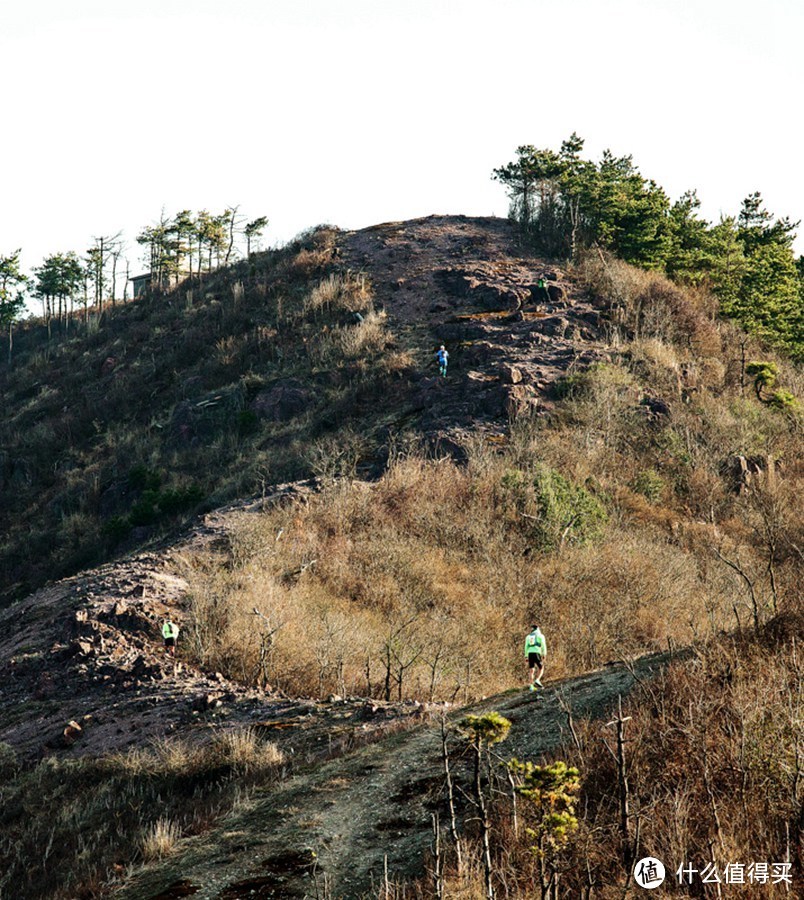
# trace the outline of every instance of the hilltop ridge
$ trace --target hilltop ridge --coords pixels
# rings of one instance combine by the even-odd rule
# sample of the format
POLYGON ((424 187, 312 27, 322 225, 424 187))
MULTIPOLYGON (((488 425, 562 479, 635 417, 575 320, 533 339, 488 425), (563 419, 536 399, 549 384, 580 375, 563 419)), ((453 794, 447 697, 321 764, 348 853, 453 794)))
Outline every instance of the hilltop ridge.
POLYGON ((485 420, 496 431, 513 415, 550 409, 552 390, 558 378, 605 357, 605 346, 601 340, 599 311, 555 265, 520 248, 515 226, 507 220, 445 216, 432 216, 403 223, 390 223, 344 235, 344 259, 346 264, 369 275, 379 304, 388 312, 391 328, 406 345, 415 348, 426 377, 415 378, 414 402, 421 412, 419 427, 430 435, 473 428, 485 420), (438 341, 449 346, 451 377, 444 382, 437 378, 432 363, 438 341), (537 286, 544 276, 545 288, 537 286))
MULTIPOLYGON (((406 223, 392 223, 338 236, 337 263, 371 281, 375 307, 387 314, 390 335, 386 347, 408 353, 411 361, 393 383, 383 405, 381 436, 388 433, 389 419, 395 413, 437 451, 463 455, 461 443, 474 432, 504 439, 510 417, 525 413, 540 414, 551 407, 556 380, 605 356, 605 346, 599 339, 600 315, 555 266, 535 257, 510 255, 517 248, 516 230, 505 220, 434 216, 406 223), (449 377, 442 380, 431 365, 436 341, 446 341, 451 353, 449 377), (546 274, 545 292, 536 284, 546 274)), ((189 586, 171 560, 175 548, 164 542, 148 552, 136 554, 43 588, 1 614, 7 625, 0 651, 0 665, 9 673, 0 738, 26 754, 38 755, 59 749, 93 754, 135 744, 173 728, 178 711, 206 712, 226 697, 228 702, 255 704, 262 692, 246 691, 218 673, 204 673, 180 663, 177 671, 155 646, 161 616, 178 611, 189 586), (87 687, 86 696, 72 692, 63 701, 58 686, 66 681, 87 687), (62 731, 75 719, 83 727, 64 738, 62 731), (12 627, 14 622, 36 623, 35 632, 12 627)), ((315 481, 263 489, 262 496, 207 514, 182 537, 177 552, 192 552, 197 543, 227 542, 226 523, 234 512, 286 503, 315 489, 315 481)), ((279 411, 280 419, 303 415, 303 410, 279 411)), ((252 410, 265 403, 264 392, 253 399, 252 410)), ((282 378, 270 391, 282 399, 282 378)), ((125 365, 119 358, 104 379, 125 365)), ((185 427, 173 413, 173 429, 185 427)))

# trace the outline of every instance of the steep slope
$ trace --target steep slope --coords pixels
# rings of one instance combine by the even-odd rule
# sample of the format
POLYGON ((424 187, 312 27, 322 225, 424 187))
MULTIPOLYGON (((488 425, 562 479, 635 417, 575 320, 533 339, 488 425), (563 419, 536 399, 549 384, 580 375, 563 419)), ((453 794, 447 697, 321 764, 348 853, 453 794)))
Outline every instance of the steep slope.
MULTIPOLYGON (((411 353, 416 363, 391 382, 386 404, 377 409, 375 443, 381 451, 396 417, 397 425, 458 456, 461 442, 472 434, 503 435, 512 414, 549 409, 556 380, 606 354, 599 337, 599 314, 559 271, 538 258, 518 256, 516 232, 508 220, 435 216, 338 235, 333 258, 337 269, 361 273, 371 281, 375 306, 387 311, 392 347, 411 353), (452 355, 447 379, 436 376, 433 363, 435 346, 445 340, 452 355), (536 285, 542 275, 548 283, 544 291, 536 285)), ((0 738, 33 756, 65 744, 63 732, 70 720, 82 724, 79 752, 107 751, 164 731, 172 721, 220 702, 255 703, 256 695, 224 681, 219 674, 194 672, 181 665, 178 671, 159 653, 158 630, 162 615, 180 605, 187 587, 170 554, 224 538, 226 513, 210 513, 202 526, 194 525, 175 548, 163 547, 49 586, 0 614, 5 625, 0 646, 0 667, 9 674, 0 721, 0 738), (65 682, 74 686, 64 701, 60 688, 65 682)), ((271 489, 258 501, 245 501, 237 507, 254 509, 303 494, 310 486, 271 489)), ((364 460, 369 471, 376 471, 376 456, 364 460)), ((167 435, 168 447, 178 434, 167 435)), ((263 392, 253 403, 265 403, 263 392)), ((350 426, 349 415, 339 423, 350 426)))
MULTIPOLYGON (((168 615, 183 623, 188 585, 182 576, 181 556, 227 542, 228 517, 235 513, 258 513, 265 505, 301 499, 315 484, 286 485, 257 501, 245 501, 207 515, 174 545, 131 557, 47 587, 9 608, 0 611, 0 667, 3 677, 0 712, 0 739, 28 761, 54 755, 64 758, 99 755, 147 745, 152 740, 187 737, 198 742, 208 738, 211 727, 231 729, 274 718, 294 721, 305 715, 303 744, 315 755, 323 734, 330 744, 340 728, 343 710, 325 702, 289 699, 269 689, 256 689, 164 654, 160 626, 168 615)), ((363 734, 417 712, 415 706, 390 704, 361 723, 363 734)), ((179 646, 193 642, 192 634, 187 630, 179 637, 179 646)), ((360 699, 352 705, 359 711, 365 705, 360 699)))
MULTIPOLYGON (((391 650, 384 617, 419 615, 422 630, 460 629, 463 614, 487 640, 483 665, 499 679, 479 690, 463 681, 464 697, 495 692, 518 676, 521 661, 514 639, 529 615, 547 610, 558 641, 552 672, 582 673, 631 648, 630 657, 759 618, 798 593, 796 485, 802 471, 795 421, 747 397, 709 313, 672 286, 602 264, 607 278, 634 280, 634 309, 618 323, 620 341, 648 307, 653 324, 623 351, 607 343, 609 304, 559 268, 520 249, 512 226, 504 220, 437 216, 350 232, 321 231, 311 244, 217 275, 202 292, 180 287, 157 306, 119 310, 85 348, 77 337, 69 359, 93 355, 90 391, 99 418, 74 446, 53 448, 72 438, 67 351, 60 356, 53 388, 15 381, 14 452, 31 445, 37 430, 50 433, 41 462, 51 481, 31 502, 73 536, 90 511, 100 556, 116 560, 43 587, 0 613, 0 790, 13 797, 0 815, 0 851, 26 874, 33 849, 70 831, 69 796, 52 826, 26 833, 32 803, 1 780, 38 761, 43 784, 81 785, 82 762, 100 760, 91 775, 114 785, 102 757, 111 752, 212 744, 220 734, 257 733, 275 744, 283 763, 255 787, 228 763, 180 782, 190 801, 211 782, 227 801, 197 815, 176 813, 183 835, 176 858, 140 870, 140 832, 158 823, 161 784, 146 771, 155 805, 137 804, 136 826, 91 869, 92 846, 78 843, 74 858, 89 866, 74 883, 61 871, 31 896, 97 896, 111 877, 127 897, 299 897, 329 890, 354 898, 377 880, 386 855, 392 875, 420 873, 432 811, 442 807, 437 703, 391 700, 391 650), (192 592, 223 571, 235 586, 220 602, 260 595, 319 611, 295 622, 302 635, 337 602, 345 643, 361 615, 381 624, 371 635, 374 670, 362 680, 363 647, 353 648, 351 686, 326 699, 283 695, 267 683, 251 657, 198 666, 192 592), (244 518, 269 524, 273 546, 289 521, 281 559, 271 569, 260 542, 245 563, 235 540, 244 518), (178 663, 164 656, 158 626, 168 613, 184 626, 178 663), (755 495, 733 483, 728 461, 754 459, 755 495), (716 567, 714 549, 738 558, 754 582, 716 567), (403 439, 427 451, 385 469, 403 439), (440 342, 451 352, 448 376, 438 376, 433 357, 440 342), (770 477, 773 453, 786 460, 781 487, 770 477), (59 491, 64 486, 78 505, 83 484, 90 505, 75 512, 59 491), (775 556, 763 555, 771 514, 775 556), (181 515, 207 509, 178 532, 181 515), (117 431, 133 407, 135 429, 117 431), (589 532, 570 534, 585 514, 589 532), (385 689, 376 674, 387 659, 385 689)), ((505 692, 472 709, 497 709, 515 722, 505 752, 535 758, 566 740, 567 715, 596 717, 669 660, 655 655, 552 684, 538 699, 505 692)), ((14 529, 15 574, 47 571, 60 551, 21 517, 4 510, 14 529)), ((0 489, 31 491, 29 459, 2 451, 0 489)), ((429 696, 418 674, 403 685, 400 672, 397 696, 429 696)), ((257 632, 264 620, 249 602, 236 626, 257 632)), ((315 676, 297 679, 294 694, 315 693, 315 676)), ((117 767, 145 765, 136 752, 117 767)), ((309 653, 297 669, 318 663, 309 653)))
MULTIPOLYGON (((386 861, 390 878, 419 876, 432 841, 432 814, 438 811, 443 822, 448 820, 440 725, 433 721, 295 777, 250 802, 208 834, 184 842, 179 855, 139 874, 117 895, 128 900, 165 900, 169 897, 192 896, 202 900, 245 898, 301 898, 322 895, 325 884, 332 897, 359 898, 381 884, 386 861)), ((637 682, 652 678, 672 657, 665 655, 641 659, 631 667, 616 665, 580 678, 555 683, 536 696, 518 689, 449 716, 453 725, 459 715, 497 710, 512 722, 511 732, 502 749, 506 755, 533 760, 570 739, 569 717, 603 717, 637 682)), ((452 760, 460 781, 468 788, 469 768, 464 761, 452 760)))

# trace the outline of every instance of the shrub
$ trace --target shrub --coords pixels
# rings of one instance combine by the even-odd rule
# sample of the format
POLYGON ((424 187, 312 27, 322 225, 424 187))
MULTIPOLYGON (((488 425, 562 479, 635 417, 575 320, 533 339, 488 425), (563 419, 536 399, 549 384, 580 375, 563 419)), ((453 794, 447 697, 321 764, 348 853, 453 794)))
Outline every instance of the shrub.
POLYGON ((599 536, 608 516, 601 503, 582 487, 573 484, 558 473, 543 465, 538 465, 533 481, 534 499, 538 514, 535 529, 542 547, 553 549, 562 546, 567 542, 584 543, 599 536))
POLYGON ((130 487, 135 490, 146 491, 154 491, 158 490, 162 482, 162 477, 160 473, 150 469, 146 465, 139 464, 130 469, 128 475, 128 482, 130 487))
POLYGON ((795 396, 791 392, 784 390, 777 390, 771 396, 768 402, 769 406, 780 411, 790 413, 796 413, 801 409, 801 405, 795 396))
POLYGON ((633 338, 655 338, 681 346, 693 348, 701 356, 717 355, 721 349, 720 337, 713 321, 714 305, 709 298, 692 289, 680 287, 659 273, 642 270, 609 256, 591 252, 581 258, 577 271, 581 281, 592 294, 612 308, 612 321, 633 338))
POLYGON ((105 523, 102 528, 102 534, 110 539, 115 545, 123 540, 131 531, 131 523, 127 517, 118 516, 114 516, 105 523))
POLYGON ((763 390, 768 390, 773 387, 776 383, 778 375, 778 367, 775 363, 765 361, 761 362, 755 361, 747 364, 745 368, 746 374, 754 379, 754 387, 756 392, 757 398, 761 400, 763 390))
POLYGON ((147 829, 142 838, 140 848, 143 859, 147 862, 159 860, 176 852, 178 843, 181 837, 181 830, 178 825, 167 818, 162 817, 147 829))
POLYGON ((157 506, 160 495, 158 491, 149 489, 144 491, 140 499, 132 506, 128 517, 131 525, 137 527, 147 526, 153 524, 159 516, 159 512, 157 506))
POLYGON ((641 470, 636 477, 631 483, 631 487, 634 492, 642 495, 651 503, 657 503, 661 498, 665 486, 664 481, 660 475, 653 469, 641 470))

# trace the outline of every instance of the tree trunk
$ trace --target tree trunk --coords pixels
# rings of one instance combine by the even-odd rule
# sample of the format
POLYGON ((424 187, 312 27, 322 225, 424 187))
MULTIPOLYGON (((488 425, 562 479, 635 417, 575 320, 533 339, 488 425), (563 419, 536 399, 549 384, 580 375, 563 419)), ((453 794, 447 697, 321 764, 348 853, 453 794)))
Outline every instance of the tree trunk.
POLYGON ((483 857, 485 892, 487 900, 494 900, 494 892, 492 878, 492 863, 490 845, 490 825, 487 806, 481 783, 481 747, 479 743, 475 748, 475 794, 478 807, 481 829, 481 838, 483 857))
POLYGON ((112 265, 112 277, 111 298, 111 302, 113 307, 115 306, 116 284, 116 273, 118 257, 118 253, 114 252, 112 255, 113 264, 112 265))
POLYGON ((229 224, 229 240, 226 253, 225 255, 224 264, 228 266, 234 243, 234 239, 235 219, 238 207, 234 207, 231 211, 231 214, 229 224))

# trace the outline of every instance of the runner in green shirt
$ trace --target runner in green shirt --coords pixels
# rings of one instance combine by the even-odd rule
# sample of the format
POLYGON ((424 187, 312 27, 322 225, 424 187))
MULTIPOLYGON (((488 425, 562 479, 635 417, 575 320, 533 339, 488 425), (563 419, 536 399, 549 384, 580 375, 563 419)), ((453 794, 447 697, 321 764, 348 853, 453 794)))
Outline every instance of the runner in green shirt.
POLYGON ((169 617, 164 623, 162 627, 162 633, 166 650, 169 655, 175 657, 175 653, 176 639, 179 632, 179 628, 169 617))
POLYGON ((526 636, 524 652, 528 663, 530 680, 528 688, 532 691, 536 690, 536 685, 542 687, 541 679, 544 669, 544 663, 547 653, 547 644, 545 636, 541 631, 539 625, 534 625, 530 633, 526 636), (538 668, 538 674, 535 673, 538 668))

